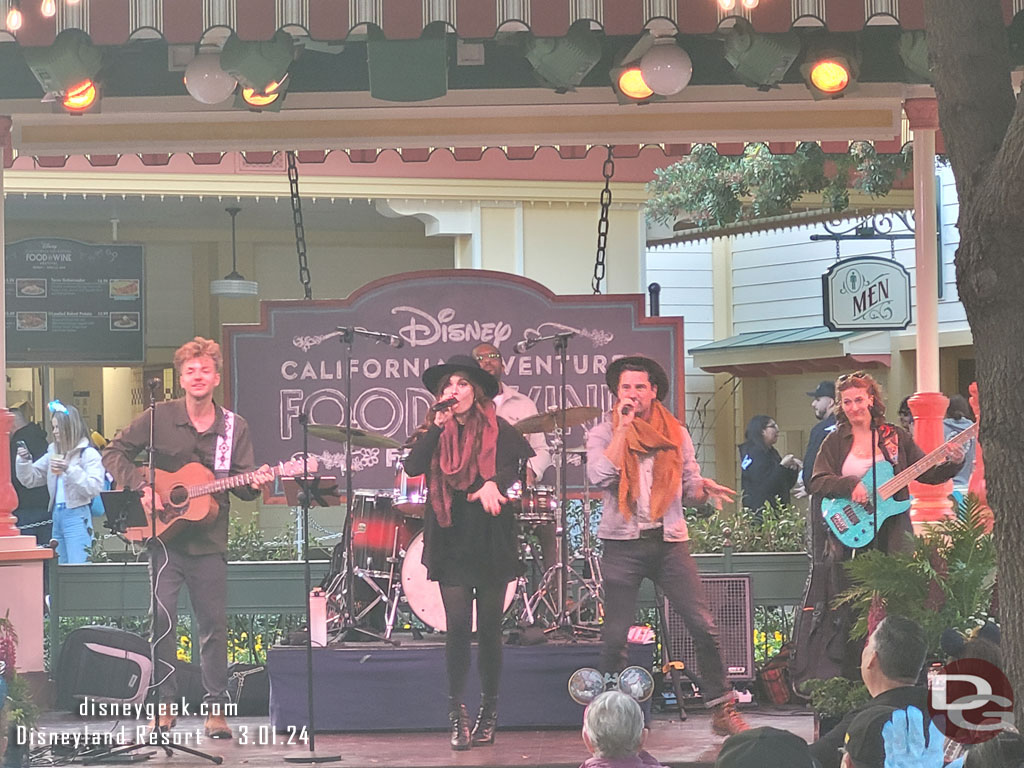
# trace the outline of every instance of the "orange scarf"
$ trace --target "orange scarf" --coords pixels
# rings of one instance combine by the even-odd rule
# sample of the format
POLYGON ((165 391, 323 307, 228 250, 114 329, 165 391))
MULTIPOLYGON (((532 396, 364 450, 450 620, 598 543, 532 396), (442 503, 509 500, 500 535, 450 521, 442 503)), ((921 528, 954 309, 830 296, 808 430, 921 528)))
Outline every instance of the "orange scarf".
MULTIPOLYGON (((628 520, 636 505, 637 491, 642 481, 640 476, 639 457, 654 452, 653 478, 650 493, 650 511, 652 521, 662 519, 670 503, 679 495, 682 476, 682 426, 660 402, 655 399, 649 421, 634 419, 627 432, 627 451, 620 473, 618 496, 620 511, 628 520)), ((613 429, 618 426, 620 415, 616 410, 613 415, 613 429)))

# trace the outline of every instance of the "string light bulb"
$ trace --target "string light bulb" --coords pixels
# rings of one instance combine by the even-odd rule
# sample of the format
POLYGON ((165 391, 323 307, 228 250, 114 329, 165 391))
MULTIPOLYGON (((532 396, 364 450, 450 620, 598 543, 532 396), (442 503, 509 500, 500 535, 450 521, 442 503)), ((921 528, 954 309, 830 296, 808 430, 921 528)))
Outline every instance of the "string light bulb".
POLYGON ((56 0, 42 0, 40 10, 41 15, 46 18, 51 18, 55 16, 57 11, 56 0))
POLYGON ((758 7, 759 3, 759 0, 741 0, 741 3, 744 9, 748 10, 752 10, 758 7))
POLYGON ((23 22, 23 17, 20 9, 17 3, 12 3, 10 7, 5 21, 6 29, 10 32, 16 32, 21 29, 23 22))
POLYGON ((734 10, 736 4, 736 0, 718 0, 719 6, 723 12, 730 12, 734 10))
POLYGON ((66 4, 69 5, 77 5, 79 2, 79 0, 65 0, 66 4))

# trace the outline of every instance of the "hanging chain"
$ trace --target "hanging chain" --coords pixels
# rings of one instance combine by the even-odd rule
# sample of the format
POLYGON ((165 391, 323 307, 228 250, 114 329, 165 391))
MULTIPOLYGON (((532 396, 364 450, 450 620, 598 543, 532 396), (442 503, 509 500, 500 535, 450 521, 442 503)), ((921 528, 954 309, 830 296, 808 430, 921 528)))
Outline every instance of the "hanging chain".
POLYGON ((287 167, 290 189, 290 197, 292 209, 299 271, 299 278, 304 290, 304 298, 308 300, 312 299, 311 276, 308 264, 301 203, 301 199, 299 195, 298 174, 295 152, 290 150, 286 152, 287 162, 287 167))
POLYGON ((592 282, 593 294, 601 294, 601 284, 605 276, 607 239, 609 223, 609 212, 612 199, 610 184, 614 171, 613 148, 610 144, 607 148, 608 153, 602 168, 605 184, 600 196, 600 204, 601 208, 598 226, 597 248, 592 282))

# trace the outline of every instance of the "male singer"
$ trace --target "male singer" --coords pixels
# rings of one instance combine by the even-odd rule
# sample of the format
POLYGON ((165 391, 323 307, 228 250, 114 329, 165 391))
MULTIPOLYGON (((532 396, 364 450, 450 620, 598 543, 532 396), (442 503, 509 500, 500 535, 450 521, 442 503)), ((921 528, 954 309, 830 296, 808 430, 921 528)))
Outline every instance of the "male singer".
POLYGON ((693 637, 701 678, 701 692, 707 707, 712 708, 712 730, 719 735, 730 735, 749 728, 734 707, 735 694, 727 685, 726 672, 717 643, 717 630, 706 602, 695 562, 690 555, 684 507, 711 502, 717 507, 734 500, 735 491, 702 477, 690 436, 684 426, 661 404, 668 392, 669 380, 662 366, 648 357, 630 356, 617 359, 608 366, 605 381, 618 400, 609 417, 591 431, 587 441, 589 481, 603 490, 603 510, 598 532, 603 544, 602 568, 605 596, 605 619, 602 636, 603 646, 600 665, 603 672, 619 672, 627 663, 626 645, 628 630, 634 618, 639 587, 645 576, 659 585, 693 637))

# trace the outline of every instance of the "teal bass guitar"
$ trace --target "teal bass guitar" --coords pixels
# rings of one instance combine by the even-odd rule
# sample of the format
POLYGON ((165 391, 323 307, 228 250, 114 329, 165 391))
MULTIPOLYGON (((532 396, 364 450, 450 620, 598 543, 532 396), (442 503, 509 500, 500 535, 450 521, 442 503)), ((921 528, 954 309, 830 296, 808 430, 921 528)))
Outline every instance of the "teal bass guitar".
POLYGON ((964 444, 977 435, 979 425, 975 423, 895 476, 891 464, 883 458, 876 462, 873 470, 869 469, 862 481, 867 488, 871 483, 872 471, 876 472, 878 506, 876 515, 869 504, 863 505, 846 498, 823 498, 821 507, 823 518, 835 536, 845 545, 852 548, 861 548, 873 541, 878 528, 889 518, 907 511, 910 506, 910 500, 900 501, 890 498, 929 469, 943 463, 946 458, 946 449, 950 446, 964 444))

